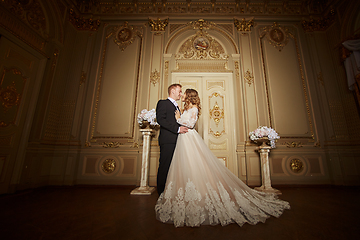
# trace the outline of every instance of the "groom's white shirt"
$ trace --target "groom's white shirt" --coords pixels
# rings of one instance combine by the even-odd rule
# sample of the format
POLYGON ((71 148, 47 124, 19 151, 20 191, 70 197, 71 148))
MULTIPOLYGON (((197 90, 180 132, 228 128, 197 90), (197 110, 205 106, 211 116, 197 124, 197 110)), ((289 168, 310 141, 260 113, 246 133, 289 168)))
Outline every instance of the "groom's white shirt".
MULTIPOLYGON (((176 101, 170 97, 167 98, 173 103, 176 108, 178 108, 178 105, 176 101)), ((180 126, 178 129, 178 134, 180 131, 180 126)))
POLYGON ((167 98, 173 103, 175 107, 178 107, 178 105, 176 101, 170 97, 167 98))

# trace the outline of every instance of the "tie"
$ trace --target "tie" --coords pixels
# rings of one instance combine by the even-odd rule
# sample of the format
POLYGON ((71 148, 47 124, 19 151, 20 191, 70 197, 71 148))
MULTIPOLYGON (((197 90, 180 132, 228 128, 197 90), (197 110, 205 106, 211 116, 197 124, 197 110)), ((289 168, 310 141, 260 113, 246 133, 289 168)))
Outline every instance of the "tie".
POLYGON ((181 116, 181 112, 178 106, 179 105, 176 105, 176 108, 179 112, 181 116))

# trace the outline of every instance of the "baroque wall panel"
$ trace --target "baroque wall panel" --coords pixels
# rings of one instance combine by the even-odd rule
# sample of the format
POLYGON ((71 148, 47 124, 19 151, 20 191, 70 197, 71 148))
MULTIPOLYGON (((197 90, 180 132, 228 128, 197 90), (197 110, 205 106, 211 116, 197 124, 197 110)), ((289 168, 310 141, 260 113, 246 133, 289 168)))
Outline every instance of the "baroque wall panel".
POLYGON ((103 50, 100 66, 100 74, 98 78, 98 84, 97 88, 91 133, 91 139, 116 137, 119 138, 134 138, 136 108, 138 89, 142 41, 141 29, 136 27, 130 26, 126 23, 122 26, 108 26, 105 32, 103 50))
POLYGON ((77 176, 77 180, 79 184, 118 184, 133 185, 137 183, 137 179, 139 174, 138 169, 138 164, 139 158, 137 153, 131 154, 127 153, 126 151, 121 153, 113 151, 97 151, 97 154, 89 153, 84 153, 81 155, 79 164, 80 166, 77 176))
POLYGON ((260 52, 264 66, 264 73, 270 124, 282 137, 296 137, 313 139, 314 137, 312 118, 310 114, 310 104, 308 94, 308 89, 303 70, 303 61, 295 31, 293 28, 289 29, 278 25, 276 23, 271 26, 264 27, 260 29, 260 52))

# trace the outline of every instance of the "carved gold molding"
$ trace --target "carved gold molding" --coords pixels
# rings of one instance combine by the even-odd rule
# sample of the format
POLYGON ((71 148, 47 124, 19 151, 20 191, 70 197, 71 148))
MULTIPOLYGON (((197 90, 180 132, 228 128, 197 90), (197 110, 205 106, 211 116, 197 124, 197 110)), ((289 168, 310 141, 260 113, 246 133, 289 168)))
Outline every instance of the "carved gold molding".
POLYGON ((132 146, 129 148, 139 148, 139 143, 138 142, 134 142, 132 146))
POLYGON ((253 82, 254 84, 254 78, 253 74, 249 71, 249 68, 245 73, 244 79, 245 81, 249 86, 250 87, 253 82))
POLYGON ((155 87, 156 85, 160 80, 160 72, 159 72, 155 69, 156 70, 152 72, 150 76, 150 81, 155 87))
POLYGON ((216 131, 215 133, 211 128, 209 131, 212 135, 216 137, 220 137, 221 135, 225 133, 225 130, 220 131, 222 132, 216 131))
POLYGON ((295 141, 291 142, 284 142, 283 145, 285 145, 289 148, 298 148, 303 147, 302 144, 302 142, 298 141, 299 142, 294 142, 295 141))
POLYGON ((188 60, 190 61, 184 60, 180 60, 176 61, 176 69, 171 72, 232 72, 232 70, 229 70, 228 67, 227 61, 219 60, 221 61, 209 60, 202 61, 196 60, 188 60))
MULTIPOLYGON (((0 146, 11 146, 13 141, 13 136, 15 135, 11 136, 0 137, 0 146)), ((1 126, 1 121, 0 123, 0 128, 1 126)))
POLYGON ((157 35, 159 35, 166 31, 165 30, 165 29, 168 24, 168 19, 163 20, 163 21, 159 18, 156 20, 149 19, 148 22, 151 28, 151 32, 153 32, 157 35))
POLYGON ((0 121, 0 127, 6 127, 10 124, 3 122, 5 121, 0 121))
POLYGON ((84 84, 86 80, 86 73, 83 71, 82 71, 80 79, 80 85, 81 87, 83 83, 84 84))
POLYGON ((109 158, 109 159, 104 160, 101 166, 103 171, 108 174, 109 174, 115 171, 116 167, 116 163, 114 159, 109 158))
POLYGON ((302 63, 300 56, 300 52, 297 40, 294 35, 291 35, 291 36, 294 40, 297 54, 297 58, 300 72, 301 76, 302 83, 305 100, 306 108, 308 119, 311 134, 311 138, 314 139, 314 132, 313 128, 312 119, 310 111, 310 107, 308 95, 305 80, 302 63))
POLYGON ((15 68, 4 68, 3 73, 1 77, 0 88, 0 102, 2 102, 3 109, 3 113, 0 125, 0 127, 5 127, 15 123, 16 118, 18 113, 18 107, 20 103, 22 95, 27 78, 22 75, 21 71, 15 68), (17 109, 9 111, 13 106, 17 106, 17 109))
POLYGON ((142 28, 139 28, 135 26, 129 26, 127 21, 121 26, 112 27, 109 34, 114 36, 113 41, 114 39, 114 43, 118 45, 122 52, 123 51, 128 47, 128 46, 132 44, 138 35, 141 39, 142 37, 142 28))
POLYGON ((234 19, 234 24, 237 29, 237 31, 242 32, 251 32, 251 27, 254 26, 254 20, 252 19, 248 21, 245 20, 245 18, 241 18, 243 19, 240 21, 235 18, 234 19))
POLYGON ((225 51, 221 44, 215 39, 210 36, 207 32, 198 31, 196 34, 186 40, 179 49, 179 52, 175 55, 175 59, 179 60, 183 59, 190 60, 227 60, 228 56, 225 51))
POLYGON ((164 53, 168 53, 169 47, 172 43, 174 39, 175 39, 181 34, 189 30, 190 29, 198 30, 198 32, 203 32, 203 34, 207 34, 207 32, 202 30, 206 29, 210 29, 218 31, 220 33, 227 38, 232 45, 236 51, 235 53, 238 54, 239 52, 238 46, 234 41, 233 37, 229 35, 229 34, 214 23, 210 22, 210 23, 202 19, 200 19, 200 20, 192 22, 187 23, 183 28, 172 36, 167 45, 164 53))
POLYGON ((164 82, 165 86, 166 86, 170 85, 168 84, 169 72, 169 62, 167 59, 164 64, 164 82))
POLYGON ((264 37, 263 35, 260 39, 260 45, 261 53, 262 63, 264 78, 265 83, 266 99, 267 101, 268 115, 271 129, 273 127, 272 122, 271 110, 270 105, 270 100, 268 88, 268 80, 266 72, 265 61, 263 43, 262 38, 264 37))
POLYGON ((51 65, 52 75, 53 73, 53 72, 56 66, 59 55, 59 50, 57 49, 56 48, 53 54, 54 57, 51 65))
POLYGON ((261 38, 265 35, 268 41, 268 42, 280 51, 285 47, 289 40, 289 37, 293 35, 290 33, 288 28, 281 27, 278 23, 274 22, 272 26, 268 26, 261 29, 260 30, 260 34, 261 38))
POLYGON ((11 82, 13 83, 5 88, 0 89, 0 100, 2 103, 3 108, 4 106, 4 112, 6 113, 8 109, 15 105, 19 105, 21 95, 18 93, 15 84, 15 82, 11 82))
POLYGON ((203 19, 200 19, 196 21, 192 21, 187 24, 188 25, 192 27, 193 29, 197 29, 201 31, 206 30, 211 28, 216 27, 216 24, 212 22, 207 21, 203 19))
POLYGON ((116 142, 103 142, 103 147, 106 148, 117 148, 121 146, 122 145, 124 145, 124 143, 116 142))
POLYGON ((29 25, 44 37, 48 34, 46 32, 47 24, 45 14, 41 4, 39 0, 1 0, 0 3, 4 6, 15 16, 20 19, 25 23, 29 25))
POLYGON ((225 127, 224 120, 225 116, 224 105, 224 96, 221 96, 219 93, 215 92, 213 94, 209 96, 209 120, 213 119, 215 126, 211 124, 209 126, 209 133, 216 137, 220 137, 224 132, 225 134, 225 127), (220 122, 222 122, 221 126, 219 128, 220 122), (217 103, 220 102, 220 104, 217 103))
POLYGON ((290 162, 290 168, 294 173, 298 173, 302 172, 302 171, 304 168, 304 162, 303 164, 302 160, 298 159, 292 159, 290 162))
POLYGON ((324 31, 334 22, 335 18, 335 11, 336 10, 332 9, 328 12, 328 14, 323 17, 321 17, 317 19, 310 18, 310 20, 303 20, 302 22, 302 26, 305 32, 322 31, 324 31))
POLYGON ((217 127, 218 125, 220 121, 220 120, 224 118, 224 110, 219 108, 218 103, 217 105, 217 101, 211 110, 210 108, 209 114, 210 112, 210 119, 214 119, 214 122, 216 123, 217 127))
POLYGON ((188 14, 197 15, 233 15, 235 14, 242 15, 279 16, 300 16, 307 15, 311 13, 319 13, 327 7, 328 1, 289 1, 285 0, 279 1, 260 1, 250 0, 242 1, 238 0, 218 1, 213 0, 209 1, 197 1, 193 0, 181 1, 168 1, 164 0, 160 1, 139 0, 133 1, 94 1, 78 1, 76 3, 76 7, 84 13, 89 13, 90 9, 94 13, 104 15, 111 15, 118 14, 130 16, 134 16, 138 15, 145 16, 149 16, 149 14, 163 14, 190 15, 188 14))
MULTIPOLYGON (((24 21, 29 22, 25 19, 26 12, 25 10, 19 13, 13 13, 15 9, 7 11, 0 7, 0 26, 2 27, 11 33, 16 37, 22 41, 47 58, 50 57, 43 51, 46 45, 46 39, 47 33, 43 36, 39 35, 38 32, 32 30, 33 28, 26 27, 23 23, 24 21), (22 17, 18 17, 17 14, 21 14, 22 17)), ((8 1, 0 1, 0 5, 1 4, 7 8, 12 8, 12 4, 16 0, 10 0, 8 1)), ((17 5, 16 3, 13 5, 17 5)), ((30 23, 27 24, 31 25, 30 23)), ((29 14, 32 15, 34 14, 29 14)))
POLYGON ((239 61, 236 61, 234 62, 235 66, 235 73, 237 82, 241 81, 240 80, 240 70, 239 61))
POLYGON ((87 19, 82 16, 78 15, 75 13, 74 9, 70 9, 69 12, 69 20, 77 30, 93 31, 97 31, 101 23, 99 19, 95 20, 91 17, 87 19))

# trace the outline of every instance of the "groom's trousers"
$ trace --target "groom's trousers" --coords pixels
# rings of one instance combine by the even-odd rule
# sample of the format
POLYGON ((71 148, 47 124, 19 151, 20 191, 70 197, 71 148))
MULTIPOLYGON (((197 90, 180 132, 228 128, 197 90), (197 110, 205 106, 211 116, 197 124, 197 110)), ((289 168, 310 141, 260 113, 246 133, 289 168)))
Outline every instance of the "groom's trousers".
POLYGON ((160 155, 158 171, 157 178, 157 190, 159 195, 164 191, 167 177, 171 162, 174 152, 176 145, 177 144, 163 144, 161 145, 160 146, 160 155))

